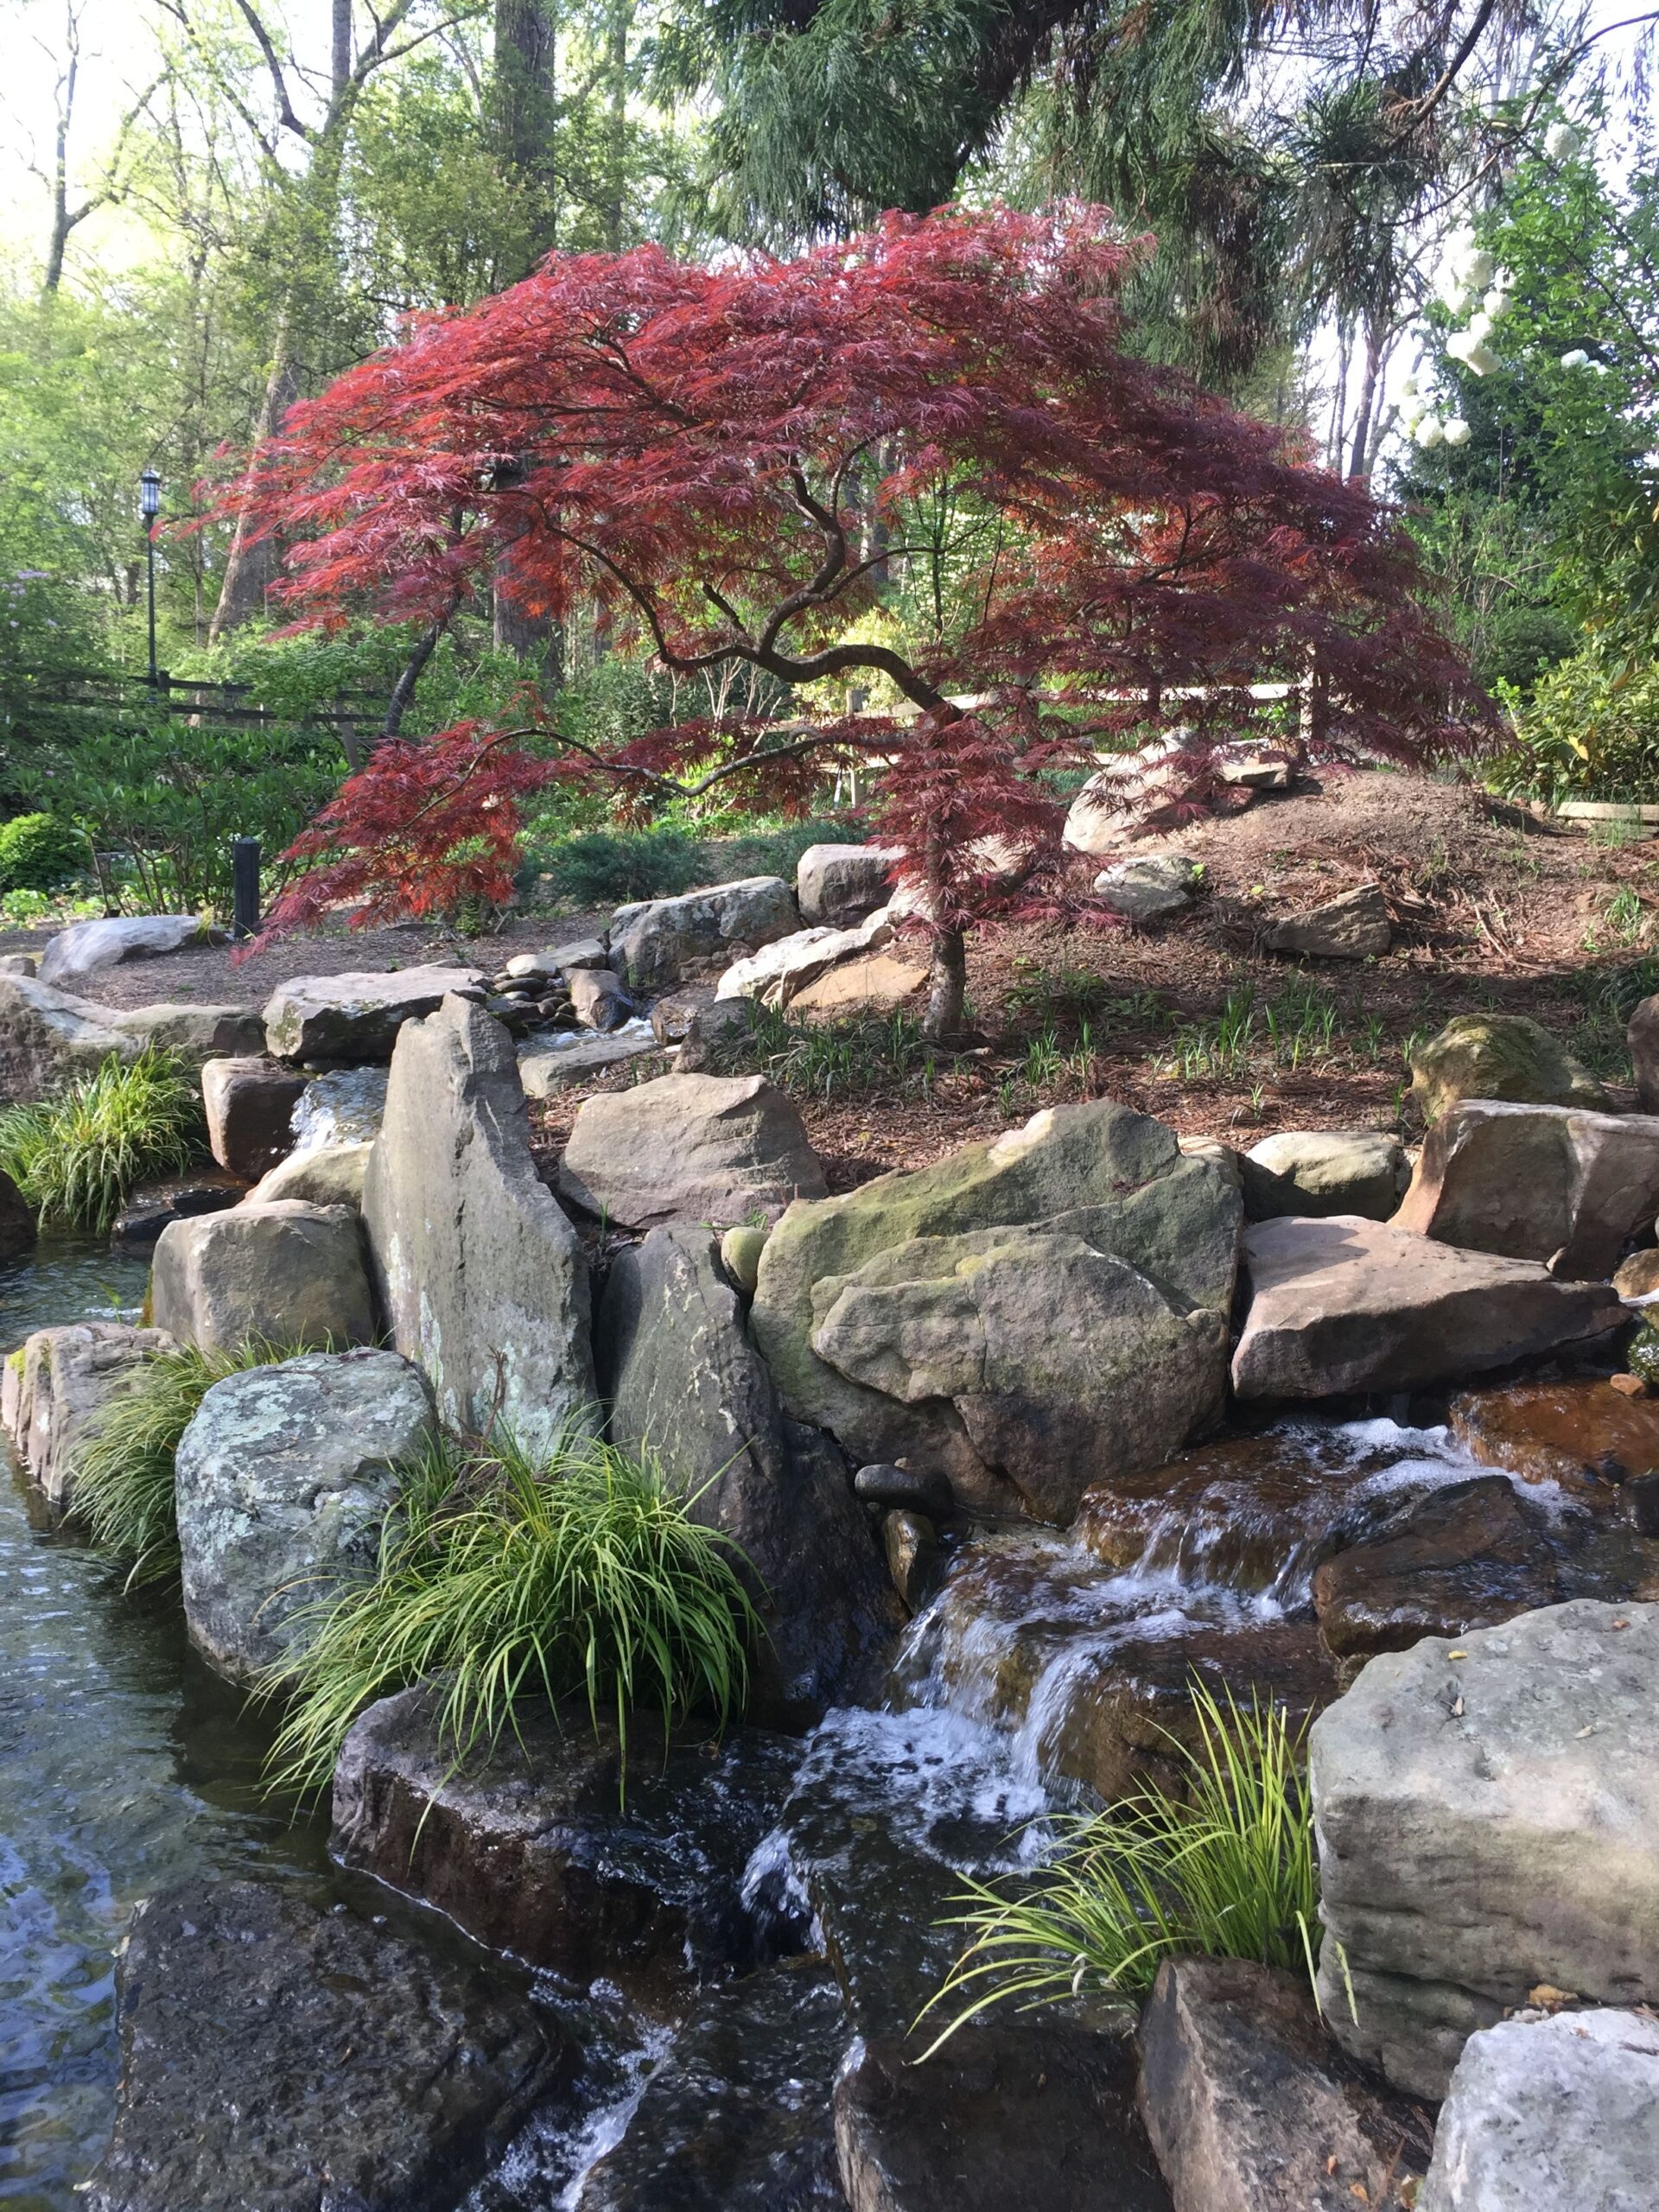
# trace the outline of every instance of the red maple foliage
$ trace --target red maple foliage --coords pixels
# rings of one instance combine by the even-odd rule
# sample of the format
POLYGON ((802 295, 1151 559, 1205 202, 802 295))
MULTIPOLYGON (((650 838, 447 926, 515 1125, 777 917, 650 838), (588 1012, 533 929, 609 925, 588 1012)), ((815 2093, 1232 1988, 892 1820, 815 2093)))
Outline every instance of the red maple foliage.
MULTIPOLYGON (((1065 783, 1096 764, 1096 747, 1178 693, 1196 771, 1208 747, 1252 726, 1251 683, 1319 673, 1318 750, 1328 759, 1421 757, 1481 720, 1461 668, 1420 607, 1408 543, 1363 486, 1307 467, 1289 441, 1126 348, 1121 291, 1152 242, 1125 238, 1104 210, 1068 204, 1038 214, 940 211, 783 261, 756 257, 695 267, 647 245, 624 255, 556 256, 528 280, 467 311, 435 316, 304 404, 220 496, 289 544, 287 594, 300 620, 329 627, 361 614, 430 624, 491 592, 555 619, 596 601, 609 627, 686 675, 743 662, 789 685, 861 675, 887 679, 914 715, 855 714, 818 724, 701 720, 602 753, 542 728, 540 773, 605 775, 634 812, 719 785, 758 804, 803 810, 829 766, 861 759, 874 769, 875 828, 902 846, 936 936, 934 1030, 959 1013, 963 930, 1000 891, 985 840, 1011 842, 1040 868, 1057 859, 1065 783), (912 652, 853 632, 903 563, 948 577, 934 636, 912 652)), ((286 922, 349 898, 372 919, 505 881, 513 804, 538 772, 533 757, 467 728, 420 747, 384 746, 296 850, 322 864, 283 906, 286 922)))

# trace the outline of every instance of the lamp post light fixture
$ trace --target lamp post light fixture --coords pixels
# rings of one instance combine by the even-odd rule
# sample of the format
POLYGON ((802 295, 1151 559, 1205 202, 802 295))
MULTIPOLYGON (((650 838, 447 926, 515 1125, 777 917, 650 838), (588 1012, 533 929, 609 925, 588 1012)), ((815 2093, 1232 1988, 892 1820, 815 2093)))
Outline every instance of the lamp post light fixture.
POLYGON ((148 601, 149 683, 153 690, 160 687, 156 653, 156 595, 153 526, 160 511, 162 477, 153 466, 145 467, 140 476, 141 513, 144 520, 147 566, 148 601))

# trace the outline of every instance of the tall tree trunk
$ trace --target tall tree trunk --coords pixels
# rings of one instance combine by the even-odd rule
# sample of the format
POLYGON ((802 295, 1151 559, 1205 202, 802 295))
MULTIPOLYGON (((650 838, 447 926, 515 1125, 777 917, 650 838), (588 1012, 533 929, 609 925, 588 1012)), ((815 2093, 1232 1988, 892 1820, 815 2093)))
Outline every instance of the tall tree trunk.
POLYGON ((612 0, 607 54, 610 99, 607 156, 607 244, 613 252, 621 251, 626 213, 627 48, 634 10, 633 0, 612 0))
POLYGON ((332 0, 331 79, 334 102, 338 104, 346 91, 352 73, 353 46, 352 0, 332 0))
MULTIPOLYGON (((279 553, 270 539, 251 543, 252 504, 245 500, 238 510, 215 611, 208 630, 208 644, 216 644, 225 632, 263 609, 265 592, 275 575, 279 553)), ((255 459, 276 431, 297 393, 297 378, 289 343, 289 308, 286 300, 279 310, 274 336, 273 355, 253 435, 251 458, 255 459)))
POLYGON ((513 283, 527 273, 556 244, 557 196, 556 151, 557 0, 495 0, 493 64, 491 95, 501 170, 513 194, 518 218, 512 243, 497 273, 499 283, 513 283))

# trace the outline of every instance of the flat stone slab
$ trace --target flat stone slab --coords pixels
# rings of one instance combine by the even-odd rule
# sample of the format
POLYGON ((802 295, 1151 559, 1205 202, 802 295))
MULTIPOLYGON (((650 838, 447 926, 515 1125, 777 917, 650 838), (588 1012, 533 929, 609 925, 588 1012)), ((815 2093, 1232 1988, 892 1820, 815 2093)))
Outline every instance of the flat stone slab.
POLYGON ((614 1067, 661 1051, 650 1021, 638 1018, 624 1023, 616 1030, 604 1034, 577 1031, 530 1035, 519 1046, 518 1056, 520 1079, 525 1096, 534 1099, 546 1098, 614 1067))
POLYGON ((1447 1410, 1450 1427, 1459 1442, 1478 1461, 1506 1470, 1529 1482, 1556 1482, 1584 1498, 1659 1467, 1659 1399, 1626 1396, 1599 1376, 1570 1376, 1511 1385, 1502 1390, 1472 1390, 1459 1394, 1447 1410))
POLYGON ((1320 1986, 1327 2028, 1351 2052, 1414 2094, 1442 2097, 1465 2040, 1543 1985, 1612 2005, 1659 2000, 1659 1605, 1575 1600, 1451 1640, 1434 1637, 1370 1661, 1350 1691, 1313 1724, 1310 1767, 1323 1878, 1320 1986), (1344 1953, 1358 2018, 1351 2014, 1337 1946, 1344 1953))
POLYGON ((433 964, 392 971, 355 971, 293 978, 276 988, 264 1010, 268 1050, 280 1058, 307 1063, 389 1061, 404 1022, 435 1013, 446 996, 478 997, 482 995, 482 978, 474 969, 433 964))
POLYGON ((1348 1215, 1319 1219, 1293 1217, 1249 1225, 1243 1233, 1243 1258, 1253 1295, 1231 1366, 1234 1389, 1240 1398, 1316 1398, 1349 1393, 1402 1390, 1522 1360, 1560 1345, 1601 1336, 1624 1317, 1611 1285, 1564 1282, 1535 1262, 1464 1251, 1389 1225, 1348 1215))
POLYGON ((91 2212, 397 2212, 454 2205, 500 2152, 518 2118, 574 2060, 527 2004, 481 1975, 371 1927, 348 1912, 330 1913, 273 1888, 240 1881, 168 1889, 139 1905, 117 1969, 122 2066, 113 2139, 86 2188, 91 2212))
POLYGON ((1459 2061, 1437 2128, 1433 2159, 1418 2203, 1420 2212, 1539 2212, 1547 2206, 1581 2212, 1649 2212, 1659 2182, 1659 2021, 1649 2012, 1609 2009, 1510 2019, 1471 2037, 1459 2061))

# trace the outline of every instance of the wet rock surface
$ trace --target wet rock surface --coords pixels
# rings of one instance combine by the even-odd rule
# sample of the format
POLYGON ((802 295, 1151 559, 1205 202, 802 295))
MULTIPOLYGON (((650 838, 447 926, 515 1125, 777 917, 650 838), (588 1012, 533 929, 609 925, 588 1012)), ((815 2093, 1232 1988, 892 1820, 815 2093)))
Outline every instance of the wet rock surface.
POLYGON ((1450 1640, 1433 1637, 1370 1662, 1351 1690, 1313 1724, 1310 1769, 1323 1874, 1320 1985, 1327 2027, 1351 2053, 1414 2095, 1443 2096, 1465 2041, 1543 1983, 1605 2003, 1625 2005, 1659 1999, 1659 1606, 1576 1601, 1450 1640), (1352 2018, 1338 1962, 1341 1944, 1358 2015, 1352 2018))
POLYGON ((594 1096, 580 1106, 559 1167, 560 1189, 577 1207, 622 1227, 644 1230, 669 1222, 738 1224, 758 1216, 773 1221, 795 1198, 821 1198, 827 1185, 798 1111, 785 1095, 758 1076, 731 1077, 673 1074, 617 1092, 594 1096))
POLYGON ((10 1174, 0 1169, 0 1260, 9 1260, 33 1249, 38 1235, 33 1211, 10 1174))
POLYGON ((912 2064, 913 2052, 893 2037, 868 2038, 852 2047, 836 2088, 835 2119, 842 2178, 851 2212, 1009 2212, 1014 2207, 1065 2207, 1065 2212, 1169 2212, 1172 2202, 1135 2108, 1135 2047, 1128 2035, 1046 2020, 969 2027, 923 2066, 912 2064))
POLYGON ((1606 1501, 1609 1487, 1659 1466, 1659 1400, 1625 1395, 1600 1376, 1571 1376, 1515 1384, 1503 1390, 1465 1392, 1453 1399, 1447 1412, 1452 1432, 1477 1460, 1515 1472, 1527 1481, 1559 1483, 1586 1504, 1606 1501))
POLYGON ((591 1726, 584 1707, 564 1717, 531 1708, 520 1731, 457 1765, 455 1751, 441 1739, 428 1694, 414 1689, 371 1705, 348 1734, 334 1777, 333 1851, 341 1862, 439 1908, 482 1942, 583 1984, 602 1975, 658 2003, 683 2004, 688 1985, 717 1967, 753 1965, 759 1936, 741 1895, 748 1856, 775 1821, 799 1752, 789 1741, 743 1728, 718 1745, 690 1737, 676 1742, 664 1758, 661 1731, 645 1713, 631 1719, 626 1796, 615 1728, 591 1726))
POLYGON ((486 2166, 524 2107, 555 2079, 562 2058, 538 2016, 472 1970, 448 1964, 344 1912, 332 1913, 253 1882, 175 1889, 153 1897, 137 1914, 119 1964, 122 2082, 114 2137, 84 2196, 95 2212, 442 2212, 486 2166))
POLYGON ((190 1174, 135 1186, 112 1226, 110 1238, 113 1250, 131 1254, 148 1254, 171 1222, 226 1210, 250 1194, 246 1180, 226 1171, 200 1170, 190 1174))

